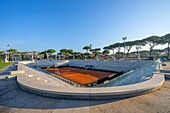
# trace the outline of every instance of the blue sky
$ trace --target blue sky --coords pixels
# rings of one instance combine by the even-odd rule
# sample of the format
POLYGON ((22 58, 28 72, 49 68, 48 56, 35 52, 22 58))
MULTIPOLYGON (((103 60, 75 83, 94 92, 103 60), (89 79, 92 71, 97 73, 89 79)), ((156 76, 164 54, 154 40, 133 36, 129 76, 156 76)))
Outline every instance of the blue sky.
POLYGON ((10 44, 10 47, 16 49, 20 51, 43 51, 52 48, 58 51, 63 48, 72 49, 75 51, 83 51, 82 49, 84 46, 92 44, 94 48, 100 47, 102 48, 105 46, 118 42, 122 42, 122 37, 126 36, 129 40, 133 40, 145 38, 152 35, 156 35, 160 36, 170 32, 170 0, 0 0, 0 50, 5 50, 7 44, 10 44))

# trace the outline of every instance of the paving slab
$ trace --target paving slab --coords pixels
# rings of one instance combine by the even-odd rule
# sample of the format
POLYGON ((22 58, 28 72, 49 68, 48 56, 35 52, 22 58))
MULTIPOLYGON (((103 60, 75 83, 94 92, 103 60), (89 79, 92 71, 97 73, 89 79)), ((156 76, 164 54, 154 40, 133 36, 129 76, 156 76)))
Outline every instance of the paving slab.
POLYGON ((161 89, 151 93, 131 98, 112 100, 105 100, 99 101, 85 100, 87 101, 79 100, 67 100, 59 99, 47 98, 28 93, 24 91, 19 88, 16 82, 16 79, 13 79, 9 78, 8 80, 0 80, 0 113, 170 113, 170 82, 169 80, 165 81, 164 85, 161 89))
POLYGON ((156 91, 152 93, 147 94, 135 97, 123 99, 111 100, 93 101, 89 100, 85 101, 81 100, 67 100, 59 99, 47 98, 28 93, 22 90, 17 86, 16 79, 9 79, 7 80, 0 80, 0 113, 169 113, 170 111, 170 82, 169 80, 165 81, 164 85, 161 89, 156 91))
POLYGON ((3 75, 8 75, 10 71, 12 71, 16 70, 16 66, 13 64, 12 64, 8 66, 3 68, 3 69, 0 70, 0 76, 3 75))
POLYGON ((90 102, 87 100, 84 101, 80 100, 82 101, 78 100, 62 100, 58 106, 57 109, 56 109, 51 113, 90 113, 90 106, 89 108, 90 102))

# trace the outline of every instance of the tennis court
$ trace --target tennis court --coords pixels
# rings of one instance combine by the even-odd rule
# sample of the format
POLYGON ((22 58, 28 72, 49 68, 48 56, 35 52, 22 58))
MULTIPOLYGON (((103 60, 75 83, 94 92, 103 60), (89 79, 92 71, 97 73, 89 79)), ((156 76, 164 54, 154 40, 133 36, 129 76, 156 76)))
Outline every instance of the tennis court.
POLYGON ((59 68, 50 68, 44 69, 50 72, 55 74, 56 73, 58 75, 70 80, 75 82, 86 86, 90 83, 96 81, 105 77, 108 77, 109 75, 113 75, 112 76, 117 74, 118 73, 105 72, 103 71, 89 70, 79 68, 71 67, 63 67, 59 68), (55 72, 59 72, 58 74, 55 72))

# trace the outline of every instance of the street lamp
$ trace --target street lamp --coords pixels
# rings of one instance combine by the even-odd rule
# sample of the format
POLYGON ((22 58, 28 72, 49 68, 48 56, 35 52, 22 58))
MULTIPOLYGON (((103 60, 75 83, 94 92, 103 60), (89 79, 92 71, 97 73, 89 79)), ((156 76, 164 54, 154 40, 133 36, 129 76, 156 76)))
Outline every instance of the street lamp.
POLYGON ((113 52, 113 60, 115 60, 114 48, 112 48, 113 52))
POLYGON ((124 42, 124 60, 126 58, 125 51, 125 40, 127 40, 127 37, 122 37, 122 39, 124 42))
POLYGON ((90 47, 92 47, 92 44, 90 44, 90 47))
POLYGON ((10 54, 9 46, 11 45, 7 44, 7 63, 9 60, 9 52, 10 54))
POLYGON ((140 59, 140 55, 139 50, 140 52, 142 48, 140 47, 142 46, 136 46, 137 54, 139 61, 140 59))

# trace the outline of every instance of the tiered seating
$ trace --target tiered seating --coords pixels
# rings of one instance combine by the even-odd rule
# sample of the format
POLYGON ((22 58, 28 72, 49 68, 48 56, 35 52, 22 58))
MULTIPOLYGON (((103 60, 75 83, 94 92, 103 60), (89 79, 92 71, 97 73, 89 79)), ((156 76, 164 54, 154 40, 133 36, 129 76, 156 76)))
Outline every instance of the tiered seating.
POLYGON ((84 67, 85 61, 81 60, 77 61, 71 61, 67 64, 70 66, 80 67, 84 67))
POLYGON ((25 74, 26 72, 25 76, 29 77, 27 78, 29 79, 36 82, 37 84, 37 82, 40 83, 44 83, 55 86, 58 87, 56 86, 65 87, 74 87, 58 79, 47 74, 42 72, 43 71, 39 71, 42 70, 37 68, 35 69, 31 68, 19 63, 18 66, 18 70, 25 70, 25 74))
POLYGON ((113 71, 120 72, 124 71, 122 72, 127 72, 134 69, 138 68, 149 63, 151 63, 151 61, 133 61, 127 60, 113 61, 109 61, 93 60, 74 60, 70 61, 64 60, 55 60, 49 61, 51 60, 47 60, 45 61, 40 61, 33 63, 28 64, 28 66, 36 66, 41 68, 44 67, 50 67, 57 66, 55 67, 62 66, 72 66, 77 67, 88 68, 102 70, 113 71))
POLYGON ((63 65, 69 61, 63 60, 65 61, 61 60, 42 60, 40 61, 39 61, 32 63, 26 65, 31 66, 44 67, 51 67, 56 66, 57 67, 61 65, 63 65))
POLYGON ((69 62, 69 65, 71 66, 80 67, 84 67, 82 68, 90 67, 91 65, 92 69, 104 70, 113 71, 121 72, 121 71, 125 72, 135 69, 144 65, 151 62, 147 61, 132 61, 128 60, 116 61, 104 61, 88 60, 80 60, 78 61, 73 61, 69 62))

